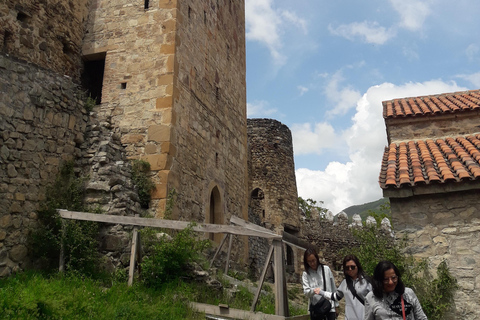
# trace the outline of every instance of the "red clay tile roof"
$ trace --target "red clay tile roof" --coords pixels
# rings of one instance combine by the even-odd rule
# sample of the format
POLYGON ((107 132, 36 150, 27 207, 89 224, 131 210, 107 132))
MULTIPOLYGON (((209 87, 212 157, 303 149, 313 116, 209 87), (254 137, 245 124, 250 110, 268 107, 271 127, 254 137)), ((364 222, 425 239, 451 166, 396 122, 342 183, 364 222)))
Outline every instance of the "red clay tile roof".
POLYGON ((417 141, 402 142, 398 144, 394 143, 385 148, 379 180, 379 183, 382 189, 386 189, 390 187, 416 186, 422 184, 457 182, 464 180, 480 180, 480 133, 475 135, 461 136, 455 138, 435 139, 429 139, 417 141))
POLYGON ((470 91, 425 96, 397 99, 387 101, 383 101, 383 115, 385 119, 400 117, 430 115, 450 113, 469 110, 480 110, 480 90, 472 90, 470 91))

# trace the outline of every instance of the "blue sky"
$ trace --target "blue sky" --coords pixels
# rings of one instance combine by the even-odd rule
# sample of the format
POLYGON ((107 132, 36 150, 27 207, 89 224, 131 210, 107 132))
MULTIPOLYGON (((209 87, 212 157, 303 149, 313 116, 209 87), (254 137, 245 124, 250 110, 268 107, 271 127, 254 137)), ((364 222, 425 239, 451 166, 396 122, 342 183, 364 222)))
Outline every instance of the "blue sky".
POLYGON ((382 191, 377 183, 383 151, 387 141, 381 102, 389 99, 467 90, 480 88, 480 1, 476 0, 327 0, 246 0, 247 72, 247 113, 249 118, 270 118, 278 120, 289 127, 293 136, 297 185, 299 196, 325 202, 324 206, 335 214, 349 206, 376 200, 382 197, 382 191))

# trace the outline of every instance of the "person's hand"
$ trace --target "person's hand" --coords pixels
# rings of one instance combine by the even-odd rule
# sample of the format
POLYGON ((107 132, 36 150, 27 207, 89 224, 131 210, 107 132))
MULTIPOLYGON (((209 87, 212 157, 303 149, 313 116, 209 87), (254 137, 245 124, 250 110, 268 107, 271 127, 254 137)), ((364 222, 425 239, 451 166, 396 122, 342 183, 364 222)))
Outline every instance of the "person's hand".
POLYGON ((315 294, 320 294, 321 289, 320 288, 316 288, 313 290, 315 294))

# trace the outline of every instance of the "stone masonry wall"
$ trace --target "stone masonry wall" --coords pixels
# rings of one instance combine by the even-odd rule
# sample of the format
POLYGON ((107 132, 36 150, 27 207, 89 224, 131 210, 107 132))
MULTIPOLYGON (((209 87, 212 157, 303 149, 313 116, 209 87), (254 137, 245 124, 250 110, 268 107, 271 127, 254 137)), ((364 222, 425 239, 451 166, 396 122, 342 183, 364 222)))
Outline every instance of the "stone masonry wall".
POLYGON ((0 51, 18 58, 29 61, 39 66, 52 70, 61 75, 67 75, 78 80, 81 72, 81 60, 80 51, 84 30, 83 26, 87 13, 89 0, 62 1, 54 0, 5 0, 0 3, 0 51))
POLYGON ((426 136, 433 139, 448 136, 465 135, 474 133, 480 131, 479 121, 480 119, 480 112, 476 111, 463 111, 462 113, 453 115, 436 115, 429 117, 424 117, 417 119, 410 119, 408 122, 405 118, 399 119, 386 119, 388 139, 389 143, 397 141, 405 141, 419 139, 424 139, 426 136))
POLYGON ((480 201, 477 190, 453 193, 416 196, 412 199, 408 198, 390 198, 391 207, 393 216, 393 224, 397 230, 407 233, 414 244, 410 249, 415 256, 422 258, 427 258, 433 271, 441 261, 446 260, 452 274, 458 281, 460 288, 455 295, 455 315, 447 319, 480 319, 480 311, 477 307, 480 296, 480 277, 478 271, 480 267, 480 201))
MULTIPOLYGON (((274 119, 247 119, 248 143, 248 155, 249 191, 250 195, 248 221, 280 233, 285 230, 296 235, 299 230, 299 220, 296 184, 294 166, 292 137, 289 128, 274 119)), ((269 248, 269 243, 265 239, 249 237, 249 269, 261 273, 269 248)), ((293 255, 291 259, 293 263, 288 271, 294 272, 299 270, 295 263, 298 259, 298 254, 295 254, 296 250, 292 250, 293 255)))
POLYGON ((36 211, 40 202, 44 199, 45 187, 52 182, 62 161, 72 159, 81 153, 79 147, 83 140, 88 117, 84 108, 84 99, 82 91, 70 79, 28 63, 14 59, 0 54, 0 276, 7 276, 13 271, 21 270, 28 266, 26 241, 29 228, 35 225, 37 220, 36 211))
POLYGON ((264 195, 264 215, 261 219, 264 226, 279 231, 283 231, 285 226, 295 229, 299 227, 299 219, 297 198, 298 198, 296 185, 293 152, 292 136, 288 127, 275 120, 269 119, 248 119, 248 132, 249 154, 251 158, 249 166, 249 188, 250 192, 258 188, 261 189, 264 195))

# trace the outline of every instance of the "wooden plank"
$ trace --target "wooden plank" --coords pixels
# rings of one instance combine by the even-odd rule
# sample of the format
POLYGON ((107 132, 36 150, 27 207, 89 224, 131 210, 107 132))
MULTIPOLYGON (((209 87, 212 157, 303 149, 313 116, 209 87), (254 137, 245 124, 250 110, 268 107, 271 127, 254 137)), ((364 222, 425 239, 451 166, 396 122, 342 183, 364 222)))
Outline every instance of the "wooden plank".
POLYGON ((283 231, 282 236, 282 240, 287 243, 294 246, 298 247, 302 249, 306 249, 312 247, 314 248, 319 252, 315 245, 309 243, 293 235, 283 231))
MULTIPOLYGON (((149 218, 145 218, 125 216, 120 216, 79 212, 69 211, 60 209, 57 210, 62 218, 67 219, 101 222, 105 223, 129 225, 148 227, 163 228, 182 230, 189 226, 192 222, 184 221, 179 221, 149 218)), ((270 239, 281 239, 280 235, 246 229, 246 228, 239 226, 199 223, 198 222, 192 229, 198 232, 221 233, 227 233, 244 236, 255 236, 270 239)))
POLYGON ((229 262, 230 258, 232 245, 233 241, 233 236, 234 235, 230 234, 229 243, 229 245, 227 254, 225 270, 225 273, 227 276, 229 267, 229 262))
POLYGON ((131 251, 130 262, 129 273, 128 282, 128 286, 132 286, 136 262, 137 254, 137 243, 138 233, 137 228, 134 228, 133 232, 132 241, 131 251))
POLYGON ((228 236, 228 234, 225 234, 222 240, 215 253, 213 258, 212 259, 210 264, 210 268, 212 268, 214 262, 218 254, 221 250, 221 249, 223 246, 228 236))
POLYGON ((203 312, 208 315, 219 316, 223 318, 237 319, 260 320, 308 320, 310 319, 309 315, 303 315, 292 317, 287 317, 283 316, 260 313, 258 313, 242 310, 230 308, 222 308, 218 306, 210 305, 202 303, 194 302, 190 302, 190 306, 194 309, 200 312, 203 312))
POLYGON ((259 280, 258 287, 257 291, 253 300, 252 305, 250 311, 253 312, 255 311, 256 305, 258 301, 261 291, 264 281, 273 252, 274 248, 272 244, 270 246, 262 273, 259 280))
POLYGON ((278 240, 274 240, 272 244, 274 248, 274 271, 275 293, 275 315, 288 316, 288 305, 285 305, 285 301, 286 301, 284 289, 285 288, 284 281, 285 283, 284 270, 283 247, 282 242, 278 240))
POLYGON ((278 235, 272 231, 268 229, 255 224, 244 220, 238 217, 234 216, 233 215, 230 219, 230 222, 236 225, 244 227, 250 230, 252 230, 267 233, 273 235, 278 235))
POLYGON ((63 219, 61 222, 61 240, 60 247, 59 266, 59 271, 60 273, 64 272, 65 268, 65 253, 64 240, 66 229, 66 223, 63 219))

